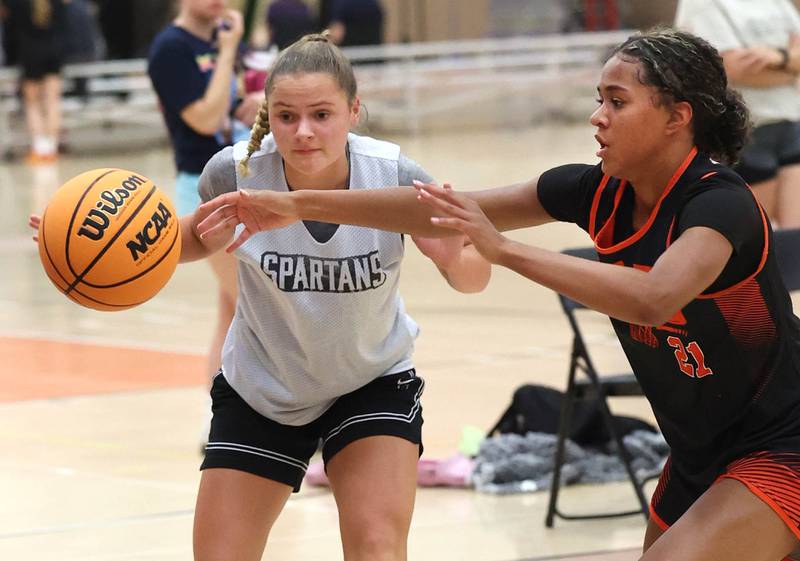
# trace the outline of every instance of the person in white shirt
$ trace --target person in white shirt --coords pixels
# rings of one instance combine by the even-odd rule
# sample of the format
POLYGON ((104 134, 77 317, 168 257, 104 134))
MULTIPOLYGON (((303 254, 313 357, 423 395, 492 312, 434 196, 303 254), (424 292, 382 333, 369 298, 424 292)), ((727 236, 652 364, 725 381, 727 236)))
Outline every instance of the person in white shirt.
MULTIPOLYGON (((417 377, 411 355, 419 327, 407 313, 397 287, 405 247, 403 235, 375 229, 306 221, 255 236, 237 250, 239 290, 236 312, 223 348, 221 369, 211 388, 213 414, 195 515, 194 548, 196 560, 260 560, 272 526, 293 490, 298 490, 312 455, 321 440, 323 458, 339 511, 344 559, 405 560, 416 485, 417 462, 422 450, 422 378, 417 377)), ((200 178, 199 191, 202 201, 246 188, 290 192, 376 189, 432 179, 394 144, 350 133, 359 118, 360 106, 353 69, 339 49, 324 34, 306 36, 280 53, 265 85, 266 98, 259 111, 250 140, 224 149, 211 158, 200 178)), ((412 238, 454 288, 464 292, 481 291, 489 281, 490 266, 460 234, 446 239, 412 238)), ((212 255, 231 241, 232 231, 200 240, 196 227, 207 215, 200 209, 182 218, 182 262, 212 255)))
POLYGON ((755 127, 735 169, 750 185, 776 227, 800 227, 800 94, 796 85, 800 72, 800 15, 791 0, 679 0, 674 25, 707 39, 720 51, 730 83, 741 92, 750 110, 755 127))

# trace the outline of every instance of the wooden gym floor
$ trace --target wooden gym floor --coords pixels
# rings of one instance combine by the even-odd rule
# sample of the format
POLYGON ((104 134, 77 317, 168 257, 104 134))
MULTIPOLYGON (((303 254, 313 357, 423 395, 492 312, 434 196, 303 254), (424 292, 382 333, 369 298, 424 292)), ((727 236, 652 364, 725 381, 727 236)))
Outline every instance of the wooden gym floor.
MULTIPOLYGON (((16 162, 0 166, 0 417, 0 560, 62 561, 191 560, 192 513, 199 475, 201 429, 206 408, 205 351, 215 317, 214 284, 205 264, 181 265, 167 288, 149 303, 130 311, 107 313, 84 310, 60 295, 45 277, 26 225, 28 212, 41 211, 59 182, 94 167, 125 167, 148 176, 170 193, 174 193, 172 161, 168 148, 122 154, 65 157, 55 166, 30 168, 16 162)), ((480 295, 461 295, 449 289, 430 263, 409 245, 401 286, 409 310, 422 326, 415 362, 428 383, 424 401, 426 458, 444 458, 456 452, 464 426, 489 427, 505 407, 517 385, 532 382, 564 387, 570 336, 554 294, 504 270, 495 269, 490 287, 480 295)), ((545 493, 497 496, 456 489, 419 489, 410 542, 410 560, 508 561, 558 559, 577 561, 631 561, 636 559, 645 527, 641 517, 577 522, 557 521, 555 529, 544 529, 545 493)), ((595 145, 589 124, 392 139, 436 177, 465 189, 523 181, 555 164, 593 160, 595 145)), ((334 502, 326 489, 306 487, 291 500, 276 526, 265 558, 309 561, 341 558, 334 502)), ((628 484, 566 488, 562 504, 564 510, 583 511, 636 504, 628 484)), ((569 225, 554 225, 512 234, 515 238, 556 250, 589 243, 584 233, 569 225)), ((625 365, 605 318, 589 319, 589 333, 601 368, 611 369, 625 365)), ((613 403, 617 410, 651 418, 646 402, 636 399, 613 403)))

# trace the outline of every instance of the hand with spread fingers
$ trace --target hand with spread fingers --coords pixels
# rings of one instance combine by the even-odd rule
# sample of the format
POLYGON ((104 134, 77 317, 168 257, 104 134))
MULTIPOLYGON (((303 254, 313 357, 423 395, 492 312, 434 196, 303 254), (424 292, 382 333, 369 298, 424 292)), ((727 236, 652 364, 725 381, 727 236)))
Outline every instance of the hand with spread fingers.
POLYGON ((471 241, 477 251, 487 260, 492 263, 497 263, 500 256, 500 248, 509 240, 500 234, 479 206, 477 202, 454 191, 450 185, 446 183, 441 187, 434 184, 427 184, 419 182, 414 182, 414 186, 418 193, 418 199, 433 208, 436 213, 441 214, 431 218, 431 222, 435 225, 456 230, 467 236, 471 241))
POLYGON ((231 236, 237 224, 243 224, 244 228, 230 245, 226 249, 227 253, 233 252, 257 232, 284 227, 295 222, 299 219, 287 194, 264 190, 242 190, 224 194, 198 206, 196 232, 203 241, 212 236, 231 236))

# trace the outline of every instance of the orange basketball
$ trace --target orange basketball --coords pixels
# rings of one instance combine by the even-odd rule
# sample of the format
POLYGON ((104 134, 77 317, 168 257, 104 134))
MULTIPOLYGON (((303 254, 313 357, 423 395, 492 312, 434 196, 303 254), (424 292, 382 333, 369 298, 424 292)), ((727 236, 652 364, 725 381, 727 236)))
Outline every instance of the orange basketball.
POLYGON ((48 277, 59 290, 75 302, 93 309, 110 311, 121 310, 141 304, 155 295, 169 280, 179 260, 181 243, 179 222, 172 203, 150 180, 134 172, 118 169, 96 169, 80 174, 63 184, 49 201, 39 226, 39 255, 48 277))

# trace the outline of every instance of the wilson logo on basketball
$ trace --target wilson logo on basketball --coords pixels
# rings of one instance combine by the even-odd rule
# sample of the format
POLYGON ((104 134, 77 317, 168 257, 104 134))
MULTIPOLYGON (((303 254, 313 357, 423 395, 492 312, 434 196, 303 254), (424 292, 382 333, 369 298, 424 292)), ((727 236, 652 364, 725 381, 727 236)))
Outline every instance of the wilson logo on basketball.
POLYGON ((137 234, 135 240, 131 240, 127 242, 126 246, 130 251, 133 261, 137 261, 141 255, 146 253, 149 247, 156 243, 159 239, 163 230, 169 226, 169 221, 172 215, 168 208, 163 202, 159 202, 157 209, 153 214, 150 220, 146 223, 141 232, 137 234))
POLYGON ((106 190, 101 192, 94 208, 90 210, 77 234, 95 241, 101 240, 110 222, 110 217, 115 216, 134 190, 148 181, 143 178, 135 175, 131 175, 122 182, 120 187, 112 190, 106 190))

